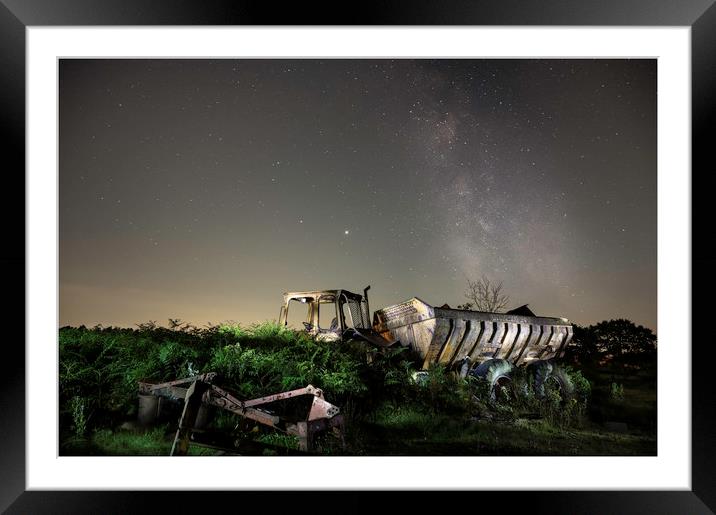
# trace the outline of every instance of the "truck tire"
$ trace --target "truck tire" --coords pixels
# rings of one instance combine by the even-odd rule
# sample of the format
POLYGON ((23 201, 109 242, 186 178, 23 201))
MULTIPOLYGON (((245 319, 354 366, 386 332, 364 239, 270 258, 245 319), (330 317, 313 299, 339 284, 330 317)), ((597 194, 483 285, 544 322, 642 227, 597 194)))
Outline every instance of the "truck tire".
POLYGON ((575 393, 575 388, 569 376, 565 370, 557 365, 553 365, 553 369, 548 381, 554 381, 554 382, 559 390, 563 403, 566 403, 574 397, 575 393))
POLYGON ((491 402, 495 402, 504 394, 509 392, 511 380, 510 375, 514 366, 506 360, 502 359, 491 359, 477 365, 471 372, 471 375, 485 380, 488 384, 489 394, 489 398, 491 402))
POLYGON ((543 360, 539 360, 528 364, 528 370, 532 379, 535 396, 540 399, 545 397, 545 384, 547 379, 550 375, 554 367, 549 361, 543 360))
POLYGON ((546 394, 545 389, 546 385, 551 384, 559 390, 563 402, 568 401, 574 394, 574 387, 567 373, 560 367, 548 360, 539 360, 530 364, 528 368, 532 376, 535 395, 539 398, 544 398, 546 394))

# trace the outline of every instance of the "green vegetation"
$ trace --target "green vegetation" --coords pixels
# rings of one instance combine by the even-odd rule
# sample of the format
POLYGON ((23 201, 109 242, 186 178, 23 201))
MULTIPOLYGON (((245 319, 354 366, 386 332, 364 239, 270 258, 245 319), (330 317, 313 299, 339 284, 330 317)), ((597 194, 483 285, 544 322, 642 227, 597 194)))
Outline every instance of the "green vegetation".
POLYGON ((624 392, 623 385, 618 383, 612 382, 610 389, 610 396, 613 401, 620 402, 624 399, 624 392))
MULTIPOLYGON (((63 452, 68 455, 106 455, 129 456, 156 455, 168 455, 171 449, 175 430, 166 426, 152 428, 145 432, 137 432, 124 429, 112 430, 107 428, 103 429, 96 429, 89 438, 71 438, 63 441, 63 452)), ((196 446, 190 446, 188 455, 213 455, 217 453, 209 449, 196 446)))
MULTIPOLYGON (((210 371, 219 373, 217 383, 244 400, 313 384, 323 390, 326 400, 340 407, 346 419, 346 450, 328 435, 317 443, 323 454, 382 455, 439 454, 452 455, 491 454, 636 455, 655 454, 655 395, 649 370, 636 371, 609 364, 599 367, 564 366, 561 370, 563 383, 545 382, 543 395, 538 395, 532 375, 524 368, 515 369, 511 383, 494 399, 486 382, 470 376, 463 380, 441 366, 433 366, 426 375, 415 378, 418 367, 404 349, 371 349, 361 342, 336 343, 316 341, 306 335, 270 323, 251 326, 221 325, 201 329, 172 320, 169 328, 158 327, 153 323, 139 325, 138 329, 67 327, 60 329, 60 429, 63 454, 168 455, 176 427, 175 421, 143 433, 131 426, 137 415, 137 381, 161 382, 210 371), (620 433, 605 430, 605 422, 625 422, 635 429, 620 433), (621 399, 614 397, 612 384, 621 387, 621 399)), ((258 442, 266 447, 257 454, 281 454, 280 448, 297 449, 296 439, 249 423, 229 413, 216 410, 211 424, 237 439, 258 442)), ((217 454, 212 450, 192 446, 191 454, 217 454)))

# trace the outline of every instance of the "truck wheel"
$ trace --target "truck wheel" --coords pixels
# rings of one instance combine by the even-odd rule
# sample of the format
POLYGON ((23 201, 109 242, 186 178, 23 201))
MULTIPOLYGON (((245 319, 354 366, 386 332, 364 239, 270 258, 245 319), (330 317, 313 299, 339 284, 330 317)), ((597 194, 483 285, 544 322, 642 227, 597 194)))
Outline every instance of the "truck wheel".
POLYGON ((532 375, 535 395, 539 398, 544 398, 546 394, 545 387, 556 388, 559 392, 564 403, 574 395, 574 387, 566 372, 561 368, 550 361, 546 360, 539 360, 531 363, 528 367, 532 375))
POLYGON ((537 398, 545 398, 545 384, 554 367, 549 361, 543 360, 539 360, 528 364, 528 370, 533 381, 533 389, 537 398))
POLYGON ((547 381, 559 391, 563 403, 566 403, 574 397, 575 389, 573 384, 569 376, 564 369, 556 365, 553 365, 553 369, 547 381))
POLYGON ((511 380, 510 375, 514 366, 511 363, 503 359, 491 359, 481 363, 471 371, 471 375, 483 379, 488 383, 489 397, 491 402, 495 402, 509 397, 511 392, 511 380))

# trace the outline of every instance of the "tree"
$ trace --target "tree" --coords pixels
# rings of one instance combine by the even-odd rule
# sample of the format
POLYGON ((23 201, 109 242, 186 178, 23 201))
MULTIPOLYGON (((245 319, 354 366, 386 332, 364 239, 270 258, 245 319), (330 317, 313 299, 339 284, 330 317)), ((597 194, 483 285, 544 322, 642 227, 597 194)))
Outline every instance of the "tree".
POLYGON ((574 326, 574 336, 570 348, 571 353, 576 360, 583 363, 595 363, 612 360, 621 362, 646 363, 653 359, 656 354, 657 337, 651 329, 638 325, 626 319, 606 320, 587 327, 574 326))
POLYGON ((577 324, 573 324, 573 337, 566 349, 565 356, 565 360, 574 364, 581 365, 598 363, 601 358, 602 352, 594 330, 595 325, 587 326, 581 326, 577 324))
POLYGON ((636 325, 631 321, 624 319, 618 319, 598 323, 594 328, 594 333, 601 349, 607 355, 615 358, 627 355, 644 355, 653 353, 656 349, 656 335, 649 329, 645 327, 636 325))
POLYGON ((508 306, 509 297, 503 293, 503 285, 501 281, 498 283, 492 283, 484 274, 480 279, 475 281, 468 279, 468 286, 465 293, 465 297, 471 302, 458 306, 459 309, 470 309, 474 307, 475 310, 489 312, 501 312, 508 306))

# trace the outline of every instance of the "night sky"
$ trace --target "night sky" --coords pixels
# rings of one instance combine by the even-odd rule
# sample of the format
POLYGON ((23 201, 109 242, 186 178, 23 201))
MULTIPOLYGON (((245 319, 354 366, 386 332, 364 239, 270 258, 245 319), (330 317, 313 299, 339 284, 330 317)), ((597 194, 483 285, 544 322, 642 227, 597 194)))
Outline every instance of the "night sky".
POLYGON ((59 177, 60 325, 133 325, 153 319, 164 325, 170 316, 200 325, 230 320, 245 323, 277 318, 284 290, 345 288, 357 292, 370 283, 372 310, 416 296, 434 305, 463 303, 467 278, 487 277, 503 283, 512 308, 527 303, 537 315, 563 316, 581 325, 619 317, 656 329, 656 60, 323 60, 62 60, 60 64, 60 160, 59 177))

